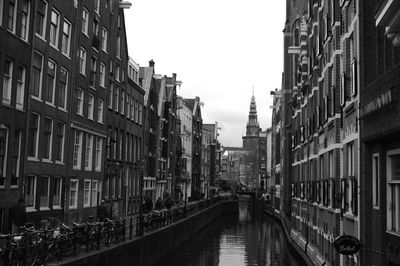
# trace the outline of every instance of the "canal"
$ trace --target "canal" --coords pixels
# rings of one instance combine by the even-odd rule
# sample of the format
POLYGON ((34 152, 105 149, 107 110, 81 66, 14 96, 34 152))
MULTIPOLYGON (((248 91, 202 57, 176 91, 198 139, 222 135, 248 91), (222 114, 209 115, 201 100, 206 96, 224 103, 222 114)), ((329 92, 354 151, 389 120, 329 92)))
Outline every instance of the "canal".
POLYGON ((239 214, 220 217, 195 236, 189 241, 180 247, 158 265, 168 266, 177 265, 203 266, 225 265, 229 266, 240 265, 276 265, 289 266, 306 265, 301 259, 288 245, 283 230, 279 224, 265 214, 260 213, 256 213, 246 197, 241 196, 239 204, 239 214))

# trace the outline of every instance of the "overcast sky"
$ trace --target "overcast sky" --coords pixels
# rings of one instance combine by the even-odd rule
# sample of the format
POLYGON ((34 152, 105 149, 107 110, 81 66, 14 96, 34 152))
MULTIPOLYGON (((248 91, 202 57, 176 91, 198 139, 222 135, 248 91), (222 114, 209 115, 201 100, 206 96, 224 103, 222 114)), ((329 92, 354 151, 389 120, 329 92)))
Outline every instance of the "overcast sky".
POLYGON ((132 7, 125 11, 126 27, 128 39, 129 54, 140 66, 148 66, 148 60, 154 59, 156 73, 169 76, 174 72, 183 83, 177 94, 185 98, 193 98, 198 95, 204 104, 202 112, 203 123, 213 123, 217 121, 222 128, 220 132, 220 142, 225 146, 242 146, 242 137, 245 133, 253 87, 256 99, 259 123, 263 129, 271 126, 272 100, 269 91, 280 87, 283 68, 283 32, 285 17, 285 1, 251 0, 130 0, 132 7))

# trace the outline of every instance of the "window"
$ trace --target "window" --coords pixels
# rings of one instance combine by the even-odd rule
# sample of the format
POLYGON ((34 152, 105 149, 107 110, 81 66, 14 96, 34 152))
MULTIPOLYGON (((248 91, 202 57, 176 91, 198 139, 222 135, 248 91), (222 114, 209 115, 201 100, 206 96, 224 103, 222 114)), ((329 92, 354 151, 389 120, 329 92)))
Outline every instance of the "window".
POLYGON ((69 202, 69 208, 72 209, 77 208, 78 192, 78 180, 76 179, 71 179, 70 182, 69 202))
POLYGON ((114 87, 112 82, 111 84, 110 82, 108 92, 108 106, 111 110, 113 106, 113 92, 114 94, 113 87, 114 87))
POLYGON ((91 206, 97 206, 98 204, 98 181, 96 180, 92 180, 92 185, 91 190, 92 188, 91 195, 91 206))
POLYGON ((89 119, 93 120, 94 110, 94 96, 91 94, 89 94, 88 97, 88 119, 89 119))
POLYGON ((100 80, 99 82, 101 87, 104 87, 105 85, 105 64, 101 62, 100 65, 99 74, 100 72, 100 80))
POLYGON ((53 203, 53 208, 58 207, 58 209, 61 205, 61 201, 62 185, 62 179, 58 177, 56 177, 55 176, 54 181, 52 197, 53 203))
POLYGON ((40 209, 45 209, 49 207, 49 203, 50 185, 50 178, 46 176, 45 176, 40 179, 42 179, 42 183, 39 187, 40 191, 39 190, 40 200, 40 209))
MULTIPOLYGON (((30 8, 30 0, 24 0, 22 1, 21 12, 21 22, 20 35, 21 39, 25 40, 26 42, 28 39, 29 32, 30 8)), ((1 15, 0 18, 1 20, 1 15)))
POLYGON ((81 165, 82 147, 82 132, 77 130, 76 129, 75 134, 74 148, 73 159, 73 169, 80 170, 81 165))
POLYGON ((80 48, 79 57, 80 57, 79 60, 79 73, 84 74, 82 75, 86 75, 86 50, 82 47, 80 48))
POLYGON ((103 123, 104 109, 104 101, 101 99, 98 100, 97 115, 97 120, 99 123, 103 123))
MULTIPOLYGON (((94 36, 98 36, 99 26, 99 22, 95 17, 93 20, 93 34, 94 36)), ((97 45, 96 50, 98 50, 98 46, 97 45)))
POLYGON ((121 109, 121 114, 124 114, 125 108, 125 91, 123 90, 121 90, 120 107, 121 105, 120 111, 121 109))
POLYGON ((395 150, 389 151, 387 153, 387 214, 387 230, 396 233, 400 233, 400 150, 399 149, 395 150))
POLYGON ((3 91, 2 98, 3 104, 11 105, 11 98, 12 82, 13 66, 13 62, 9 60, 6 59, 5 62, 4 66, 3 83, 3 91))
POLYGON ((9 2, 8 11, 7 28, 10 31, 14 33, 15 33, 16 20, 17 12, 17 0, 10 0, 9 2))
POLYGON ((354 176, 354 144, 355 143, 351 142, 347 144, 347 172, 348 176, 354 176))
POLYGON ((98 136, 97 138, 96 136, 96 144, 95 161, 95 171, 99 172, 101 171, 102 163, 102 138, 98 136))
POLYGON ((90 81, 89 85, 93 87, 95 86, 96 78, 97 61, 98 60, 94 57, 91 58, 91 62, 90 66, 91 68, 90 77, 90 81))
POLYGON ((107 47, 108 35, 108 31, 107 29, 103 27, 102 29, 101 44, 102 50, 105 52, 107 52, 107 47))
POLYGON ((380 203, 380 175, 379 158, 379 154, 377 153, 372 155, 372 177, 373 197, 373 207, 379 209, 380 203))
POLYGON ((77 114, 83 116, 83 107, 84 91, 81 89, 76 89, 77 106, 77 114))
POLYGON ((25 84, 26 72, 26 68, 22 66, 20 66, 18 67, 17 78, 17 84, 16 103, 16 108, 20 110, 23 110, 24 106, 24 100, 25 84))
POLYGON ((116 70, 115 77, 116 81, 119 81, 120 79, 120 66, 118 65, 116 65, 116 70))
POLYGON ((56 48, 58 47, 58 40, 59 28, 60 20, 59 22, 60 17, 59 13, 54 10, 53 9, 51 13, 50 34, 49 39, 50 45, 51 45, 56 48))
POLYGON ((115 96, 114 94, 115 98, 114 101, 114 105, 115 109, 113 110, 118 111, 119 109, 119 87, 116 87, 115 90, 115 96))
POLYGON ((55 160, 58 162, 63 162, 64 160, 64 148, 65 130, 65 123, 61 122, 57 122, 56 134, 55 143, 55 160))
POLYGON ((99 14, 100 10, 100 0, 95 0, 95 9, 94 9, 97 14, 99 14))
POLYGON ((66 110, 67 101, 68 85, 68 70, 62 67, 60 69, 60 84, 58 88, 58 98, 57 103, 59 108, 65 110, 66 110))
POLYGON ((120 35, 117 36, 116 45, 116 55, 119 59, 121 56, 121 39, 120 35))
POLYGON ((93 136, 90 134, 86 133, 86 141, 85 158, 85 170, 90 171, 92 170, 93 151, 93 136))
POLYGON ((130 117, 133 122, 134 118, 135 112, 134 113, 135 107, 134 108, 135 102, 135 100, 133 96, 131 98, 130 106, 131 104, 130 111, 131 109, 130 113, 130 117))
POLYGON ((89 16, 89 11, 85 8, 83 8, 82 19, 82 33, 83 33, 87 35, 88 35, 89 16))
POLYGON ((330 152, 329 153, 329 178, 333 178, 334 176, 334 160, 333 151, 332 151, 330 152))
POLYGON ((138 102, 139 108, 138 109, 139 113, 138 116, 139 122, 138 122, 141 126, 142 124, 142 110, 143 106, 139 103, 138 102))
POLYGON ((44 0, 39 0, 37 3, 36 15, 35 20, 36 18, 35 29, 36 34, 43 38, 45 38, 46 25, 47 7, 47 2, 43 1, 44 0))
POLYGON ((122 160, 123 143, 123 139, 124 135, 122 130, 120 131, 119 142, 119 156, 118 158, 122 160))
POLYGON ((38 140, 39 134, 38 136, 39 124, 39 115, 34 113, 31 113, 29 117, 29 121, 28 150, 28 157, 37 158, 38 156, 38 140))
POLYGON ((90 195, 91 187, 90 189, 91 181, 86 179, 84 181, 84 207, 90 207, 90 195))
POLYGON ((43 138, 43 144, 42 142, 43 148, 43 159, 51 160, 52 142, 53 124, 53 120, 49 118, 44 118, 43 138))
POLYGON ((45 100, 47 103, 54 104, 55 84, 55 80, 56 80, 55 76, 56 70, 56 64, 52 61, 49 60, 48 62, 47 79, 47 86, 45 96, 45 100))
POLYGON ((0 125, 0 187, 5 187, 6 173, 7 158, 9 157, 7 155, 8 151, 8 129, 6 128, 2 125, 0 125))
POLYGON ((26 177, 25 200, 25 204, 26 208, 31 209, 35 208, 36 189, 36 180, 37 180, 36 176, 28 176, 26 177))
POLYGON ((125 110, 125 114, 128 119, 130 118, 130 101, 131 97, 128 93, 126 96, 125 110))
POLYGON ((62 45, 61 49, 63 54, 67 56, 69 56, 70 52, 71 36, 71 23, 65 19, 64 18, 62 37, 62 45))
POLYGON ((11 187, 16 187, 18 186, 18 182, 20 170, 21 146, 21 131, 16 130, 15 132, 14 130, 14 137, 12 151, 12 156, 11 161, 12 159, 11 178, 11 187))
POLYGON ((41 99, 41 92, 43 68, 43 56, 35 51, 33 58, 32 75, 32 95, 37 98, 41 99))
MULTIPOLYGON (((4 23, 2 23, 3 21, 3 12, 4 4, 4 0, 0 0, 0 26, 4 23)), ((0 220, 0 224, 1 226, 1 222, 0 220)), ((1 215, 0 216, 1 219, 1 215)), ((0 213, 1 214, 1 211, 0 213)))
POLYGON ((354 58, 351 63, 351 81, 352 79, 351 90, 352 91, 351 94, 354 98, 355 97, 357 93, 357 62, 354 58))

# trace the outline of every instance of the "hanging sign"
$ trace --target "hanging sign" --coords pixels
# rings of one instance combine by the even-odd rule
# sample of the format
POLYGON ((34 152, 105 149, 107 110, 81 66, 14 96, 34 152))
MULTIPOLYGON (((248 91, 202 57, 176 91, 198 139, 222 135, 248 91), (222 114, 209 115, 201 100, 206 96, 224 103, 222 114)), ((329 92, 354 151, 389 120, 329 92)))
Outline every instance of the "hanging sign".
POLYGON ((361 246, 361 244, 359 240, 355 237, 350 235, 342 235, 338 237, 337 237, 334 242, 333 244, 336 251, 341 254, 346 255, 352 255, 358 252, 361 246))

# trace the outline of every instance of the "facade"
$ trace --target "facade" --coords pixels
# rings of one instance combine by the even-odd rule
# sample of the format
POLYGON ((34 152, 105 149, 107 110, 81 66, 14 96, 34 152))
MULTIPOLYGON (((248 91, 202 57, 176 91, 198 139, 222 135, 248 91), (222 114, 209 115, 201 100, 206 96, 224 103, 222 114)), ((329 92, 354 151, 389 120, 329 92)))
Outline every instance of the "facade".
MULTIPOLYGON (((281 131, 283 131, 282 126, 282 110, 283 108, 281 95, 283 95, 281 91, 275 91, 273 99, 272 123, 271 132, 271 170, 270 179, 268 183, 268 189, 271 199, 271 203, 274 208, 279 211, 281 202, 280 198, 281 180, 281 163, 282 159, 281 154, 281 131)), ((287 151, 282 151, 283 154, 287 151)))
POLYGON ((208 127, 206 127, 206 124, 203 124, 202 135, 202 148, 201 157, 202 155, 201 162, 201 192, 204 196, 206 199, 208 196, 208 191, 210 186, 211 166, 211 144, 213 143, 213 139, 214 137, 212 128, 208 127))
POLYGON ((258 184, 257 188, 258 187, 260 191, 265 191, 266 189, 267 177, 267 131, 260 131, 259 135, 258 150, 258 184))
POLYGON ((365 247, 361 252, 361 265, 400 265, 400 255, 398 251, 400 247, 400 231, 399 208, 400 204, 399 189, 399 165, 400 144, 399 140, 400 130, 399 120, 400 116, 399 96, 400 78, 400 46, 399 37, 400 21, 399 17, 400 3, 396 1, 359 1, 358 6, 360 13, 365 14, 360 20, 360 53, 359 58, 364 58, 360 63, 360 110, 359 114, 360 122, 360 140, 361 190, 360 215, 361 241, 365 247))

